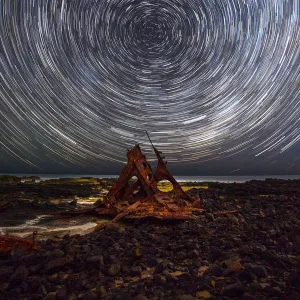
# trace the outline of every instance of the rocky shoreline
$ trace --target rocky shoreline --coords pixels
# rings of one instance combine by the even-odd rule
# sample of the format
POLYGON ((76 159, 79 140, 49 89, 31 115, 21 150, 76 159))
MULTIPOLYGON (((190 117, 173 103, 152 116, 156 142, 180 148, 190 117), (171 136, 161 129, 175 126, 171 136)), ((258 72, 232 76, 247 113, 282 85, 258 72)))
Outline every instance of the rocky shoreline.
POLYGON ((207 189, 193 188, 187 193, 199 195, 206 212, 196 221, 174 222, 159 222, 152 220, 144 220, 134 223, 109 224, 104 230, 86 235, 65 236, 61 238, 38 241, 40 249, 30 252, 18 249, 9 254, 0 254, 0 299, 133 299, 137 300, 150 299, 176 299, 180 300, 205 299, 300 299, 300 180, 283 180, 269 179, 264 181, 253 181, 237 184, 209 183, 207 189))

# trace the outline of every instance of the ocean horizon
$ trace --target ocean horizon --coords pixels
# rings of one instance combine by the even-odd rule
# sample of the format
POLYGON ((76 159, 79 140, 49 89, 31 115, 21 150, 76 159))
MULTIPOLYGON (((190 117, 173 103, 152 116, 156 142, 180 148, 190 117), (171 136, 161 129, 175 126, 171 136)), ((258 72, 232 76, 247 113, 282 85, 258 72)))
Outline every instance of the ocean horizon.
MULTIPOLYGON (((300 179, 300 175, 260 175, 254 176, 256 175, 222 176, 190 176, 184 175, 178 176, 174 175, 175 179, 180 182, 225 182, 229 183, 238 182, 244 182, 252 180, 264 180, 268 178, 279 179, 291 180, 296 179, 300 179)), ((57 179, 64 178, 75 178, 90 177, 102 179, 103 178, 118 178, 120 175, 87 174, 24 174, 22 173, 18 174, 8 173, 4 173, 0 175, 8 175, 21 177, 26 176, 36 176, 43 180, 57 179)))

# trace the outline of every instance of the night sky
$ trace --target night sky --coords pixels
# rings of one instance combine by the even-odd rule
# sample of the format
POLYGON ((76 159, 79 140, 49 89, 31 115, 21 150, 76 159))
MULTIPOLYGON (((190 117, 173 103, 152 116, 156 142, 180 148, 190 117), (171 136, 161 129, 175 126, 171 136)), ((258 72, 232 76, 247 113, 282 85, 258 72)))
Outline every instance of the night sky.
POLYGON ((0 0, 0 173, 54 173, 117 174, 126 161, 126 151, 138 142, 150 160, 155 158, 144 131, 148 131, 155 146, 164 153, 174 174, 199 175, 282 174, 300 174, 300 7, 299 0, 47 0, 0 0))

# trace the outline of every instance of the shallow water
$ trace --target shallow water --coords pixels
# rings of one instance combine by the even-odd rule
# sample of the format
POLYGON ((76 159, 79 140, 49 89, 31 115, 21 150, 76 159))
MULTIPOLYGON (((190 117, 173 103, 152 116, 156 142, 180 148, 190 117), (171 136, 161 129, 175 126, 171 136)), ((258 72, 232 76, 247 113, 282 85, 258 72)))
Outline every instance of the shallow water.
POLYGON ((82 235, 87 234, 93 231, 97 224, 108 222, 104 219, 95 219, 94 217, 95 223, 90 216, 77 217, 73 218, 66 218, 60 219, 54 218, 49 215, 38 215, 35 219, 31 220, 24 220, 24 224, 17 226, 10 226, 0 227, 0 234, 8 234, 26 238, 31 237, 33 232, 36 231, 38 232, 37 238, 41 240, 56 237, 61 238, 65 235, 73 235, 77 234, 82 235))
MULTIPOLYGON (((251 175, 245 176, 174 176, 177 181, 188 182, 186 181, 193 182, 225 182, 229 183, 236 182, 245 182, 251 180, 265 180, 266 178, 287 179, 285 180, 292 179, 300 179, 300 175, 263 175, 259 176, 251 175)), ((82 174, 28 174, 7 174, 5 175, 26 176, 37 176, 41 178, 41 180, 57 179, 62 178, 75 178, 90 177, 102 179, 107 178, 118 178, 120 175, 104 175, 98 174, 96 175, 82 174)))

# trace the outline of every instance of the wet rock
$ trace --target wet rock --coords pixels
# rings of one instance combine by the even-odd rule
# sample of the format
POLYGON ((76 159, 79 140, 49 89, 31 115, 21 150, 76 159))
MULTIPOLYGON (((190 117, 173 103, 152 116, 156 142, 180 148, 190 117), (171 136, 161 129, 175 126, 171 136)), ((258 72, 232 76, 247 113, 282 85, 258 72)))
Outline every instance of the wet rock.
POLYGON ((240 283, 233 283, 235 284, 231 284, 227 286, 226 286, 223 292, 224 296, 229 297, 239 297, 244 294, 245 291, 243 285, 240 283))

